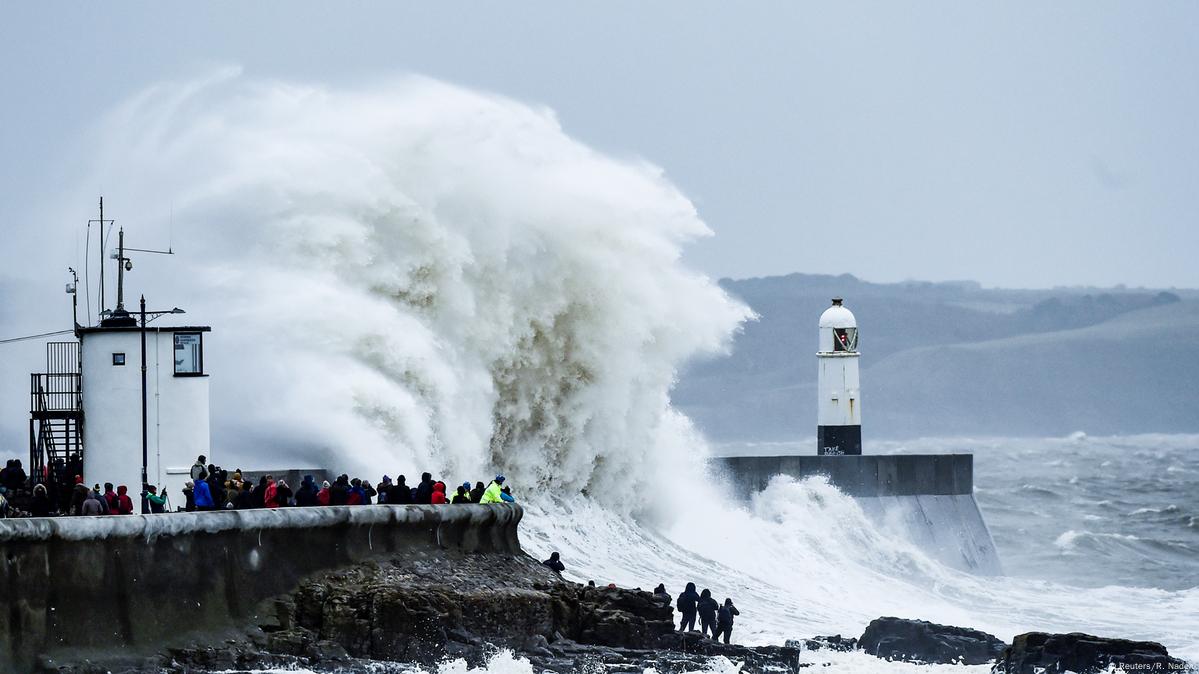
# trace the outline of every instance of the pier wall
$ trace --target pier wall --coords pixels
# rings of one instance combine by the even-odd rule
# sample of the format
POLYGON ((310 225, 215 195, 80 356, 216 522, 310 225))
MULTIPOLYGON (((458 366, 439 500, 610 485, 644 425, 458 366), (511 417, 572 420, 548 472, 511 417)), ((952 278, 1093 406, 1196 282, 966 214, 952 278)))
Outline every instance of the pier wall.
POLYGON ((151 650, 176 641, 186 634, 229 627, 254 615, 261 600, 291 591, 309 574, 396 553, 412 553, 439 548, 518 555, 521 551, 517 530, 524 511, 516 504, 482 505, 352 506, 94 517, 0 519, 0 673, 33 671, 36 663, 67 654, 77 657, 90 651, 151 650))
POLYGON ((992 537, 973 495, 973 454, 911 455, 815 455, 714 458, 719 471, 739 486, 738 493, 751 494, 763 490, 773 476, 785 475, 799 479, 822 475, 841 491, 854 498, 868 517, 882 528, 905 538, 942 563, 957 569, 982 575, 999 575, 1003 571, 992 537))

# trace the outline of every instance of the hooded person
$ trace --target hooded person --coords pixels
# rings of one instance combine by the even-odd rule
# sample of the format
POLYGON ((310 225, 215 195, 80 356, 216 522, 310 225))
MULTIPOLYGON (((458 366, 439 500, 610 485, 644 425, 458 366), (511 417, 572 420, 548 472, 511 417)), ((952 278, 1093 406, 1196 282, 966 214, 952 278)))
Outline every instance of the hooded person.
POLYGON ((706 636, 711 634, 714 639, 716 635, 716 615, 719 608, 719 603, 713 598, 710 589, 704 589, 697 604, 697 611, 701 625, 701 632, 706 636))
POLYGON ((734 616, 739 615, 739 612, 732 602, 731 598, 726 598, 723 606, 721 606, 717 613, 717 629, 712 638, 715 640, 723 633, 723 643, 729 644, 731 636, 731 632, 734 622, 734 616))
POLYGON ((105 483, 103 497, 105 499, 109 514, 115 514, 118 512, 118 499, 112 483, 105 483))
POLYGON ((81 510, 81 514, 85 516, 97 516, 105 514, 105 505, 102 497, 97 491, 91 491, 84 501, 81 510))
POLYGON ((327 506, 331 504, 331 484, 326 480, 322 482, 322 488, 318 491, 317 500, 318 505, 327 506))
POLYGON ((195 506, 197 511, 208 511, 214 509, 214 501, 207 481, 204 480, 194 481, 194 498, 195 506))
POLYGON ((456 494, 452 497, 451 502, 453 504, 467 504, 471 503, 469 492, 470 486, 468 482, 463 485, 457 487, 456 494))
POLYGON ((377 495, 377 504, 385 504, 389 502, 388 500, 389 492, 392 486, 392 479, 387 475, 383 475, 376 489, 377 495))
POLYGON ((277 494, 278 486, 272 475, 267 475, 266 478, 267 483, 265 488, 263 500, 264 502, 264 506, 268 508, 274 508, 278 507, 277 494))
POLYGON ((83 502, 88 498, 89 491, 84 483, 81 475, 75 475, 75 483, 71 493, 69 508, 69 513, 73 515, 81 515, 83 502))
POLYGON ((514 503, 515 499, 512 494, 510 486, 504 486, 501 490, 500 497, 503 502, 514 503))
POLYGON ((251 508, 261 508, 265 507, 265 494, 268 483, 266 476, 261 476, 257 485, 251 489, 251 508))
POLYGON ((433 484, 433 491, 430 500, 430 504, 445 504, 449 503, 446 494, 446 486, 444 482, 438 481, 433 484))
POLYGON ((550 557, 542 562, 542 565, 548 567, 556 573, 560 575, 564 572, 565 568, 563 563, 561 561, 559 552, 555 551, 551 553, 550 557))
POLYGON ((415 502, 419 504, 428 504, 432 503, 432 498, 434 483, 430 473, 426 472, 422 474, 422 480, 416 488, 415 498, 415 502))
POLYGON ((30 507, 32 516, 37 517, 48 517, 52 509, 52 504, 46 488, 43 484, 37 484, 34 488, 30 507))
POLYGON ((330 505, 338 506, 348 504, 348 499, 350 494, 351 486, 348 475, 343 474, 337 477, 330 489, 330 505))
POLYGON ((484 504, 499 503, 503 502, 502 493, 502 488, 506 478, 502 475, 497 475, 491 483, 486 489, 478 502, 484 504))
POLYGON ((313 475, 305 475, 298 490, 295 494, 296 505, 302 507, 309 507, 317 505, 317 496, 318 490, 313 475))
POLYGON ((661 583, 654 589, 653 593, 654 599, 665 602, 668 605, 670 601, 670 596, 662 583, 661 583))
POLYGON ((486 489, 486 486, 483 482, 479 481, 475 483, 475 487, 470 492, 470 499, 472 503, 479 503, 486 489))
POLYGON ((128 495, 128 487, 124 485, 117 486, 117 513, 124 515, 133 514, 133 504, 132 500, 128 495))
POLYGON ((700 597, 693 582, 687 583, 684 591, 677 597, 676 607, 680 612, 682 616, 682 620, 680 626, 680 631, 694 631, 697 609, 697 605, 700 597))

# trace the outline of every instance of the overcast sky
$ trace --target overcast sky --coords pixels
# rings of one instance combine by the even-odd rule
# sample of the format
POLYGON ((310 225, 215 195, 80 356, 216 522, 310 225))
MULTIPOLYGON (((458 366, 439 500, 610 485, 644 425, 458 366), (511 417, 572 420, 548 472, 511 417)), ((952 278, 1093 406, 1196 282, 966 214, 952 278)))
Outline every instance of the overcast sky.
MULTIPOLYGON (((321 3, 66 3, 1 1, 0 15, 0 228, 37 227, 27 214, 75 175, 92 117, 156 81, 193 77, 219 65, 241 65, 249 76, 340 84, 414 72, 550 106, 568 132, 608 153, 651 160, 688 194, 717 235, 688 249, 690 263, 715 276, 850 272, 873 281, 975 279, 989 285, 1024 287, 1085 284, 1199 287, 1199 2, 914 3, 545 2, 321 3)), ((80 226, 95 206, 79 203, 80 226)))

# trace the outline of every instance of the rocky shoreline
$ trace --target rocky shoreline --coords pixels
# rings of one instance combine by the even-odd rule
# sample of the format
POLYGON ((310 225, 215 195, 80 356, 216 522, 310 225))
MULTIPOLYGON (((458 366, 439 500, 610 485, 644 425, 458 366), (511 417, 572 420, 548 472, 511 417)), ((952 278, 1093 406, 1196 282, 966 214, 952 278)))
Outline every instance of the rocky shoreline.
POLYGON ((676 633, 672 605, 645 591, 588 587, 565 581, 526 554, 483 554, 434 549, 409 552, 311 576, 292 592, 261 603, 249 622, 226 634, 172 644, 157 652, 40 661, 40 671, 67 674, 172 672, 231 672, 298 667, 320 672, 352 671, 407 672, 417 667, 435 671, 437 664, 461 658, 471 667, 482 667, 502 649, 528 660, 536 672, 643 672, 650 667, 663 674, 710 669, 719 656, 740 664, 744 673, 797 672, 808 666, 799 657, 804 650, 859 650, 881 658, 927 663, 994 664, 993 671, 1004 674, 1100 671, 1112 663, 1126 662, 1141 671, 1184 672, 1186 665, 1157 644, 1103 639, 1086 635, 1019 635, 1012 646, 980 631, 896 618, 874 620, 860 638, 820 637, 774 646, 723 645, 695 633, 676 633))

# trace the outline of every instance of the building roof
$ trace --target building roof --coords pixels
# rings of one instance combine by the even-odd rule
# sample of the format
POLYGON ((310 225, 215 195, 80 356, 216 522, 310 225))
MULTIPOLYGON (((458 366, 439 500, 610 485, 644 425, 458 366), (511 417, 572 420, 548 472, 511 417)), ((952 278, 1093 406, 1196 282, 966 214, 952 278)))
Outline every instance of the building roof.
MULTIPOLYGON (((138 332, 142 329, 137 326, 122 326, 116 327, 96 326, 84 327, 76 327, 77 335, 104 333, 138 332)), ((168 332, 172 333, 177 332, 211 332, 211 326, 159 326, 147 325, 145 329, 148 332, 168 332)))

